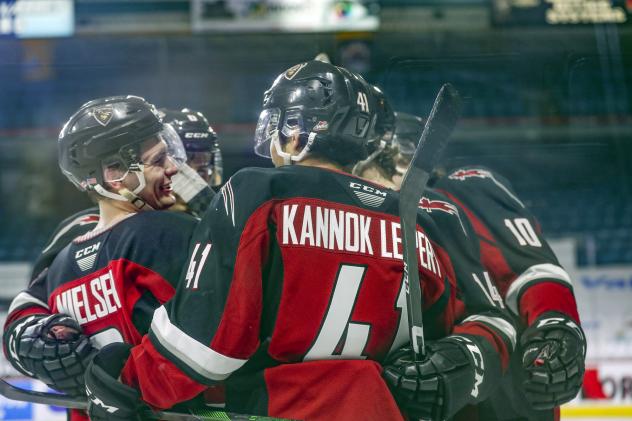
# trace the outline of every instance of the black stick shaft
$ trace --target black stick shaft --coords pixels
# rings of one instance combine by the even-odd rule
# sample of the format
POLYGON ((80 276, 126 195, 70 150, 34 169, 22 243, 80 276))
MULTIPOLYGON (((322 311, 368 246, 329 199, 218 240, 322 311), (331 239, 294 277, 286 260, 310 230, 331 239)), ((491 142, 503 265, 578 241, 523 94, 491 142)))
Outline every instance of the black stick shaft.
POLYGON ((415 359, 422 359, 425 355, 425 349, 422 312, 423 306, 423 298, 420 284, 418 267, 417 236, 417 215, 419 202, 422 196, 433 168, 439 160, 460 115, 461 103, 457 92, 450 84, 444 84, 439 92, 425 126, 411 163, 404 177, 400 191, 399 206, 401 224, 405 282, 410 339, 415 359))

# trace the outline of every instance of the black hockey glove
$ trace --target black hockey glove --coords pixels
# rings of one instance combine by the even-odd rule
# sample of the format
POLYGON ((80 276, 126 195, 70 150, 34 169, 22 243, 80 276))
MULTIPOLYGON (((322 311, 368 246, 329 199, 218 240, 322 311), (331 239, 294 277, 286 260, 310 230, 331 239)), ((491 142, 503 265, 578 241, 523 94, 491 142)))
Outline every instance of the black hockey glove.
POLYGON ((137 390, 122 383, 118 379, 132 348, 130 344, 120 343, 113 343, 102 348, 89 365, 85 375, 86 391, 88 398, 88 406, 87 411, 90 419, 94 421, 141 420, 141 413, 148 408, 140 399, 140 394, 137 390))
POLYGON ((487 397, 501 375, 500 360, 496 352, 488 342, 483 339, 467 335, 454 335, 427 344, 427 358, 420 362, 412 362, 410 347, 405 347, 395 352, 389 363, 385 365, 384 376, 391 389, 400 408, 412 418, 419 418, 425 420, 443 420, 450 417, 467 404, 477 402, 487 397))
POLYGON ((573 399, 581 388, 585 368, 586 340, 583 331, 572 319, 560 313, 550 312, 542 315, 531 324, 523 333, 520 340, 523 352, 523 366, 525 373, 524 387, 526 395, 534 409, 541 410, 551 409, 573 399))
POLYGON ((88 363, 95 351, 86 335, 82 333, 82 329, 75 320, 64 314, 55 314, 51 315, 38 315, 30 316, 25 319, 16 321, 5 334, 5 344, 9 360, 16 369, 29 376, 37 378, 53 388, 71 395, 85 395, 84 374, 88 363))

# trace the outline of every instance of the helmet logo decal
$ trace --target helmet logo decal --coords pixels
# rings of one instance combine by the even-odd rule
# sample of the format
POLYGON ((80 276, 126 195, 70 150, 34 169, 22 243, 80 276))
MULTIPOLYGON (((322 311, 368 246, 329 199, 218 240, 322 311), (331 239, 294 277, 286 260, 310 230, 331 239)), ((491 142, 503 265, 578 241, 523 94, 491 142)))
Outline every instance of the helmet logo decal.
POLYGON ((113 109, 111 106, 108 106, 97 109, 94 109, 93 116, 97 122, 103 126, 107 126, 107 125, 111 120, 113 116, 113 109))
POLYGON ((291 80, 299 73, 301 69, 307 65, 307 63, 302 63, 293 66, 287 70, 284 74, 285 78, 289 80, 291 80))

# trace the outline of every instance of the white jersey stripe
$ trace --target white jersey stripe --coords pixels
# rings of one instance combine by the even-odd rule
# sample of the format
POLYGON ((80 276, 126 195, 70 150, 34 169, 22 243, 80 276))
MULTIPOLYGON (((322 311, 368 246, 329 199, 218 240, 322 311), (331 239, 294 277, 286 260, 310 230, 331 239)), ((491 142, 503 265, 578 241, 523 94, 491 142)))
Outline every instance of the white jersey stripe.
POLYGON ((514 350, 517 340, 517 334, 515 328, 507 321, 499 317, 488 316, 482 315, 473 315, 466 318, 462 323, 476 321, 486 323, 494 327, 500 331, 507 336, 511 343, 512 347, 514 350))
POLYGON ((523 290, 532 282, 541 280, 552 279, 566 283, 572 287, 572 282, 570 276, 562 267, 548 263, 531 266, 515 279, 509 288, 505 300, 508 307, 517 315, 519 315, 519 305, 518 300, 523 290))
POLYGON ((12 301, 8 312, 9 314, 18 308, 26 304, 34 304, 46 308, 48 311, 49 307, 48 304, 38 299, 27 292, 23 291, 18 294, 12 301))
POLYGON ((217 352, 189 336, 170 322, 167 311, 163 305, 154 311, 154 313, 151 325, 151 329, 162 346, 166 349, 185 365, 189 367, 201 376, 211 380, 223 380, 236 370, 245 364, 248 360, 237 359, 225 356, 217 352))

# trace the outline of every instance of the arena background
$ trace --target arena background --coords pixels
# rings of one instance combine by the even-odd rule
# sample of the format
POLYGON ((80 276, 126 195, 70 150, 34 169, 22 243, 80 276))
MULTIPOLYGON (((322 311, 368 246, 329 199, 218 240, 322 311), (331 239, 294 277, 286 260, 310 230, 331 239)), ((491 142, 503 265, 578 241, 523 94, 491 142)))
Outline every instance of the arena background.
MULTIPOLYGON (((243 166, 269 166, 252 153, 252 139, 263 93, 277 74, 324 51, 336 63, 360 72, 384 90, 396 109, 425 116, 441 83, 452 82, 466 99, 464 113, 443 165, 484 164, 506 175, 537 216, 574 283, 589 344, 587 382, 583 395, 563 410, 564 419, 586 416, 632 418, 632 141, 631 95, 632 89, 632 0, 397 0, 369 1, 299 0, 0 0, 0 296, 4 313, 12 297, 25 286, 30 266, 56 223, 90 203, 60 175, 56 160, 56 137, 66 118, 88 99, 119 94, 141 95, 160 107, 187 107, 204 111, 219 134, 227 177, 243 166)), ((0 420, 64 418, 59 410, 0 399, 0 420)), ((15 374, 3 359, 0 368, 4 377, 15 374)), ((42 388, 39 384, 17 379, 24 387, 42 388)))

